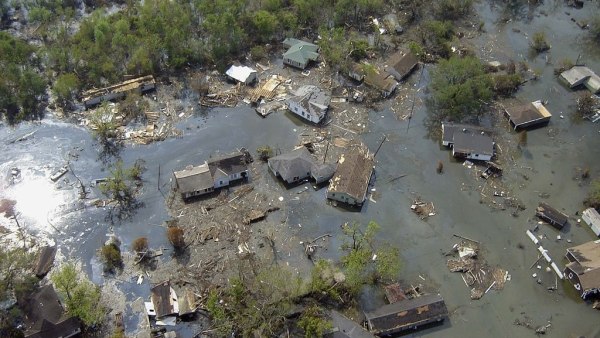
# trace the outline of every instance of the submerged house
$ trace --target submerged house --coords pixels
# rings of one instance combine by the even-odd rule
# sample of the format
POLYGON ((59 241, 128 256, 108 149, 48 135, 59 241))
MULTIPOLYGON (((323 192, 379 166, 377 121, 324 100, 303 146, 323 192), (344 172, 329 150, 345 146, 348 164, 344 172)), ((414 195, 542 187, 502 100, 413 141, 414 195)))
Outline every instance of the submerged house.
POLYGON ((333 200, 338 201, 353 206, 362 206, 366 197, 369 184, 373 171, 374 159, 366 147, 361 147, 347 154, 342 154, 339 160, 336 172, 334 176, 331 180, 327 192, 327 198, 333 200))
POLYGON ((290 152, 279 155, 268 159, 268 166, 274 175, 281 178, 285 183, 290 184, 296 183, 311 177, 315 180, 316 184, 322 183, 330 179, 333 175, 335 171, 335 166, 325 163, 321 164, 316 162, 305 147, 301 147, 290 152))
POLYGON ((230 185, 232 182, 249 178, 248 164, 250 161, 248 152, 237 151, 231 154, 217 156, 198 166, 189 166, 182 170, 173 172, 176 182, 176 186, 184 200, 196 196, 204 195, 212 192, 216 189, 230 185))
POLYGON ((596 236, 600 236, 600 214, 593 208, 589 208, 585 210, 584 210, 582 214, 582 218, 590 227, 596 236))
POLYGON ((290 111, 308 121, 316 124, 320 123, 325 117, 331 101, 331 96, 321 89, 313 85, 307 85, 299 88, 296 92, 294 96, 286 100, 286 102, 290 111))
POLYGON ((600 240, 589 242, 567 249, 566 257, 569 262, 564 269, 564 275, 573 285, 584 300, 590 296, 600 294, 600 240))
POLYGON ((288 49, 283 55, 283 63, 300 69, 305 69, 310 61, 316 61, 319 56, 318 52, 319 48, 317 45, 304 41, 292 38, 287 38, 282 42, 288 49))
POLYGON ((581 66, 575 66, 570 69, 561 73, 559 78, 568 85, 572 89, 581 85, 583 85, 593 94, 600 93, 600 77, 594 72, 587 67, 581 66))
POLYGON ((442 143, 444 146, 452 148, 452 155, 457 158, 462 158, 474 160, 490 161, 494 155, 494 143, 492 138, 486 134, 489 134, 484 128, 468 125, 448 123, 442 123, 442 143))
POLYGON ((397 52, 388 60, 389 64, 386 68, 386 72, 392 76, 398 81, 401 81, 409 75, 417 67, 419 59, 411 52, 404 53, 402 52, 397 52))
POLYGON ((368 327, 371 332, 379 336, 389 335, 399 333, 406 330, 415 330, 424 325, 437 322, 441 322, 448 317, 448 311, 443 298, 439 295, 426 295, 407 300, 405 300, 385 305, 372 312, 366 312, 365 315, 368 327))
POLYGON ((248 163, 249 161, 249 154, 245 152, 235 152, 230 154, 220 155, 210 159, 207 163, 211 173, 215 189, 230 185, 232 182, 245 179, 249 177, 248 163))
POLYGON ((251 68, 246 66, 232 65, 226 72, 226 74, 229 78, 238 82, 243 83, 247 85, 257 81, 257 71, 251 68))
POLYGON ((189 166, 180 171, 175 171, 174 174, 177 188, 184 200, 196 196, 207 194, 214 191, 214 183, 207 162, 198 166, 189 166))
POLYGON ((515 130, 520 128, 524 128, 546 124, 548 123, 552 115, 545 107, 540 100, 529 103, 517 105, 505 108, 505 114, 509 119, 515 130))
POLYGON ((568 222, 568 216, 545 203, 540 203, 536 210, 536 216, 548 223, 559 230, 563 228, 568 222))
POLYGON ((52 285, 46 285, 35 291, 27 301, 22 304, 21 309, 23 311, 26 329, 24 335, 28 338, 66 338, 78 335, 81 331, 81 327, 80 322, 77 318, 66 315, 55 291, 52 285))

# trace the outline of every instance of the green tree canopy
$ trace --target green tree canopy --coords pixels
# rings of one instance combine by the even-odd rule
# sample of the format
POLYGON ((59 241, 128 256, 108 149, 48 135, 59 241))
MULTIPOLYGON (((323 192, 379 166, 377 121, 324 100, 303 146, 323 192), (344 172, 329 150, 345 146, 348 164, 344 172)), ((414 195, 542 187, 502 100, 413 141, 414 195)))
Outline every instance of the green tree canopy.
POLYGON ((73 263, 66 263, 53 273, 51 278, 58 292, 65 302, 67 313, 80 319, 86 326, 90 327, 100 324, 104 319, 106 313, 105 309, 100 303, 100 289, 86 278, 78 274, 76 267, 73 263))
POLYGON ((430 87, 430 100, 435 113, 442 118, 446 118, 457 121, 481 112, 485 104, 492 96, 492 81, 489 76, 484 71, 483 65, 477 58, 469 56, 465 57, 460 57, 454 56, 448 60, 441 60, 433 72, 430 87))

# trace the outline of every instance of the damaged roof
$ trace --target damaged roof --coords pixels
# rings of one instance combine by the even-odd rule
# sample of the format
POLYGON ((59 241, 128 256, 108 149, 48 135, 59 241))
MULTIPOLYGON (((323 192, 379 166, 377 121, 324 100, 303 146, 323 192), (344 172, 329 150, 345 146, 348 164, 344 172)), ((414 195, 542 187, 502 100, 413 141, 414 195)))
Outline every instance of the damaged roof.
POLYGON ((577 87, 582 84, 584 85, 594 94, 600 91, 600 78, 597 74, 587 67, 581 66, 575 66, 570 69, 561 73, 560 76, 569 86, 571 88, 577 87))
POLYGON ((297 102, 301 106, 308 112, 319 120, 323 118, 328 108, 331 101, 331 97, 324 91, 316 86, 312 85, 306 85, 301 87, 296 91, 295 96, 287 100, 297 102))
POLYGON ((583 289, 586 290, 596 288, 600 288, 600 240, 592 241, 567 249, 567 253, 571 255, 575 260, 565 266, 569 268, 579 276, 579 280, 583 289))
POLYGON ((359 147, 356 151, 351 152, 347 154, 342 154, 339 161, 335 176, 330 180, 329 191, 333 193, 346 193, 360 203, 365 200, 366 193, 373 169, 374 163, 373 157, 366 147, 359 147))
POLYGON ((412 72, 413 69, 417 66, 418 62, 418 58, 411 52, 404 53, 402 52, 398 52, 390 58, 390 68, 394 71, 389 72, 396 78, 396 80, 400 81, 412 72))
POLYGON ((169 281, 164 281, 151 289, 151 300, 153 304, 157 319, 158 318, 178 313, 178 309, 175 308, 174 303, 175 300, 171 300, 171 287, 169 281))
POLYGON ((186 169, 179 171, 175 171, 174 173, 179 189, 181 193, 186 193, 212 188, 214 184, 210 170, 208 165, 206 162, 203 164, 195 167, 191 166, 186 167, 186 169))
POLYGON ((348 318, 342 314, 335 310, 331 310, 330 315, 333 327, 330 332, 325 334, 324 337, 329 338, 375 338, 375 336, 369 332, 358 323, 348 318))

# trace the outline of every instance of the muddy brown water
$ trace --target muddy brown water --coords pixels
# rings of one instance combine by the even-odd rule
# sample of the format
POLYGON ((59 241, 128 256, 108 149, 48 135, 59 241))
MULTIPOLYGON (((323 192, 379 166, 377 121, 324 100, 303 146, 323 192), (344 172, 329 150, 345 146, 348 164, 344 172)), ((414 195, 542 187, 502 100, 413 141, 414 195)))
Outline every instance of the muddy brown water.
MULTIPOLYGON (((520 337, 534 335, 533 330, 514 324, 515 320, 528 321, 535 327, 551 323, 547 337, 600 337, 599 313, 577 298, 569 284, 560 282, 556 292, 546 291, 556 281, 553 273, 528 267, 537 259, 537 250, 524 233, 535 225, 534 208, 542 200, 572 216, 571 226, 560 234, 563 240, 556 240, 559 231, 542 224, 538 234, 547 234, 542 244, 562 267, 565 248, 594 239, 590 230, 574 222, 589 185, 574 179, 577 167, 590 167, 592 179, 600 175, 598 141, 600 126, 572 118, 575 94, 556 81, 552 64, 564 58, 578 59, 600 73, 600 50, 592 45, 570 18, 583 19, 599 9, 587 1, 582 11, 565 7, 562 1, 548 1, 541 6, 516 8, 522 18, 505 23, 500 19, 505 12, 502 3, 483 1, 476 6, 487 33, 471 40, 485 61, 523 60, 541 73, 540 80, 526 83, 516 96, 522 100, 546 100, 553 117, 549 125, 528 132, 528 141, 524 151, 515 151, 503 180, 507 187, 528 208, 515 218, 507 211, 497 211, 480 202, 479 184, 468 169, 450 158, 449 152, 427 137, 424 121, 428 109, 418 102, 412 121, 399 121, 391 111, 385 109, 370 113, 370 131, 361 138, 374 151, 384 133, 388 138, 378 154, 372 197, 359 212, 351 212, 326 204, 325 189, 296 194, 304 185, 280 191, 286 202, 289 231, 300 237, 313 238, 324 233, 334 234, 326 250, 319 250, 319 257, 337 259, 342 238, 339 226, 344 222, 376 220, 381 226, 380 238, 400 248, 403 265, 399 278, 407 284, 423 284, 425 290, 442 294, 451 313, 450 319, 441 326, 418 332, 414 336, 449 337, 520 337), (501 291, 491 291, 478 301, 469 300, 470 292, 458 274, 448 272, 442 253, 458 242, 453 233, 481 241, 486 262, 507 269, 512 278, 501 291), (417 195, 435 204, 436 215, 423 222, 409 210, 410 204, 417 195), (530 55, 527 36, 543 30, 552 48, 548 54, 530 55), (444 161, 444 174, 435 173, 438 160, 444 161), (537 284, 531 273, 541 275, 542 285, 537 284), (549 194, 549 198, 539 198, 541 193, 549 194), (405 177, 389 182, 401 174, 405 177)), ((77 189, 63 180, 55 185, 46 178, 64 163, 71 151, 74 171, 85 182, 106 176, 105 168, 98 160, 98 148, 85 128, 56 121, 50 117, 38 124, 25 123, 14 129, 1 127, 0 138, 4 142, 37 129, 32 138, 12 144, 0 143, 3 156, 0 168, 3 179, 0 197, 17 200, 16 209, 25 227, 40 238, 53 238, 65 256, 81 259, 94 282, 102 283, 103 279, 95 251, 105 240, 110 224, 105 220, 106 210, 92 208, 56 213, 54 208, 77 200, 77 189), (22 181, 11 186, 8 182, 8 171, 15 166, 22 169, 22 181)), ((134 237, 147 236, 152 247, 167 246, 162 223, 169 218, 163 197, 157 188, 159 164, 161 173, 160 185, 165 192, 170 188, 171 171, 202 161, 213 153, 243 147, 253 150, 260 145, 269 144, 285 151, 294 145, 304 125, 284 113, 275 113, 264 119, 244 105, 233 109, 215 109, 180 123, 185 136, 145 146, 127 146, 120 154, 127 165, 142 157, 149 167, 144 176, 145 184, 139 199, 145 204, 131 219, 115 224, 114 229, 127 250, 134 237)), ((149 296, 149 284, 137 285, 132 281, 119 286, 129 300, 149 296)), ((361 296, 361 304, 367 311, 383 303, 379 292, 373 291, 361 296)), ((516 134, 508 128, 500 128, 498 137, 516 139, 516 134)), ((426 66, 421 86, 425 87, 431 66, 426 66)), ((305 257, 290 257, 287 261, 300 263, 305 257)), ((69 173, 64 177, 72 184, 76 179, 69 173)), ((128 324, 135 324, 135 315, 130 313, 128 324)), ((414 75, 405 85, 416 86, 414 75)), ((177 329, 186 336, 190 332, 184 327, 177 329)), ((90 197, 100 196, 93 189, 90 197)))

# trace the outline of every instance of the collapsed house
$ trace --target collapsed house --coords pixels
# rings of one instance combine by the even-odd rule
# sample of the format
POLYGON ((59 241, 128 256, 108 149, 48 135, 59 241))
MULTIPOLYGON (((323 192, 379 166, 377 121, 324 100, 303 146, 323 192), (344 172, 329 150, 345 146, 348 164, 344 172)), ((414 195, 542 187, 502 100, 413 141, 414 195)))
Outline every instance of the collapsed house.
POLYGON ((492 138, 486 134, 489 133, 483 128, 475 126, 449 123, 442 123, 442 145, 452 148, 452 155, 457 158, 461 158, 473 160, 490 161, 494 155, 494 143, 492 138))
POLYGON ((227 77, 238 82, 243 83, 247 85, 257 81, 257 71, 251 68, 246 66, 232 65, 226 72, 227 77))
POLYGON ((175 325, 178 317, 188 316, 196 312, 197 306, 195 296, 191 290, 185 289, 179 297, 171 286, 171 282, 167 280, 158 284, 151 288, 150 302, 144 302, 147 315, 154 318, 156 320, 156 324, 163 326, 168 325, 170 326, 175 325))
POLYGON ((24 314, 25 326, 26 326, 25 337, 30 338, 66 338, 78 335, 81 331, 81 325, 79 320, 66 314, 52 285, 46 285, 34 292, 24 303, 21 308, 24 314))
POLYGON ((342 154, 339 160, 336 172, 334 176, 331 180, 327 192, 327 198, 333 200, 338 201, 353 206, 362 206, 366 197, 369 184, 373 171, 374 163, 374 159, 366 147, 359 147, 358 149, 346 154, 342 154))
POLYGON ((545 203, 539 203, 539 205, 536 209, 536 216, 548 223, 559 230, 563 228, 568 222, 568 216, 554 208, 545 203))
POLYGON ((211 159, 203 164, 198 166, 189 166, 182 170, 173 172, 176 182, 176 186, 184 200, 196 196, 207 194, 212 192, 216 189, 228 186, 233 182, 249 178, 248 164, 250 161, 248 152, 237 151, 231 154, 221 155, 211 159))
POLYGON ((394 78, 394 76, 384 73, 383 73, 370 64, 366 63, 360 64, 354 63, 348 72, 348 76, 353 79, 360 82, 364 81, 366 85, 376 90, 381 94, 383 98, 386 98, 392 94, 398 86, 398 82, 394 78))
POLYGON ((589 242, 567 249, 566 257, 569 262, 564 269, 564 275, 573 285, 583 299, 585 299, 591 296, 600 294, 600 240, 589 242))
POLYGON ((369 86, 377 90, 381 94, 383 98, 387 98, 389 96, 394 92, 398 85, 397 81, 393 77, 382 73, 377 70, 369 71, 364 75, 364 83, 369 86))
POLYGON ((290 111, 308 121, 316 124, 320 123, 325 117, 331 101, 331 96, 321 89, 313 85, 306 85, 299 88, 292 97, 287 99, 286 102, 290 111))
POLYGON ((403 53, 405 52, 398 52, 392 55, 388 61, 388 65, 386 68, 386 72, 392 76, 398 81, 402 81, 417 67, 419 59, 411 52, 403 53))
POLYGON ((395 334, 410 329, 417 329, 424 325, 444 321, 448 316, 448 311, 443 298, 439 295, 425 295, 422 296, 385 305, 372 312, 365 312, 365 315, 368 327, 371 332, 379 336, 395 334))
POLYGON ((335 165, 324 163, 318 163, 310 154, 306 147, 301 147, 290 152, 279 155, 268 159, 268 166, 274 175, 281 178, 286 184, 294 184, 310 177, 314 179, 317 185, 329 180, 333 175, 335 171, 335 165))
POLYGON ((584 210, 582 214, 582 218, 590 227, 596 236, 600 236, 600 214, 593 208, 589 208, 585 210, 584 210))
POLYGON ((540 100, 529 103, 521 104, 505 108, 504 112, 513 126, 515 130, 522 128, 526 128, 534 126, 539 126, 548 123, 552 115, 546 108, 540 100))
POLYGON ((575 66, 570 69, 561 73, 559 78, 568 85, 572 89, 579 86, 583 85, 593 94, 600 93, 600 77, 594 72, 587 67, 581 66, 575 66))
POLYGON ((375 338, 375 336, 368 331, 359 324, 352 320, 335 310, 331 310, 329 316, 331 318, 332 326, 331 330, 323 335, 324 338, 375 338))
POLYGON ((134 92, 140 94, 155 89, 155 78, 151 75, 141 77, 132 79, 104 88, 88 90, 82 93, 83 98, 82 101, 87 109, 106 101, 116 100, 124 97, 128 94, 134 92))
POLYGON ((319 56, 318 52, 319 48, 317 45, 304 41, 292 38, 287 38, 282 42, 288 49, 283 55, 283 63, 300 69, 305 69, 310 61, 316 61, 319 56))

